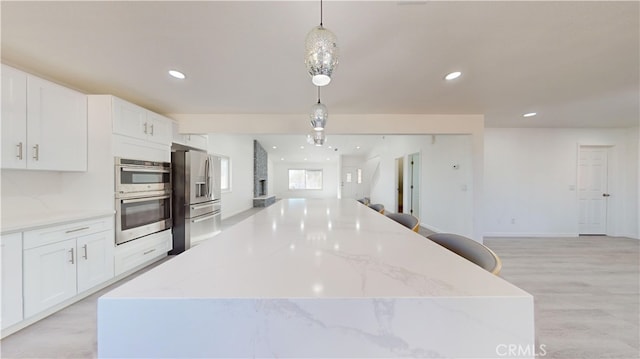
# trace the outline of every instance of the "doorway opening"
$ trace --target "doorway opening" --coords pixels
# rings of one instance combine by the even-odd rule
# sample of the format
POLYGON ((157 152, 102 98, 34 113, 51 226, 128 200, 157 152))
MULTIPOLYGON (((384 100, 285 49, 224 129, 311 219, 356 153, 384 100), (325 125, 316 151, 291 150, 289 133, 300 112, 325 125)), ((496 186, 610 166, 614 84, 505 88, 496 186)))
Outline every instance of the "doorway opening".
POLYGON ((578 231, 579 235, 607 235, 607 219, 609 215, 609 198, 611 195, 609 192, 609 165, 608 160, 611 147, 605 146, 580 146, 578 160, 578 222, 578 231))
POLYGON ((395 159, 396 165, 396 199, 396 213, 403 213, 403 199, 404 193, 403 194, 404 175, 403 177, 404 171, 404 157, 400 157, 395 159))
POLYGON ((419 208, 420 186, 420 153, 415 153, 410 155, 408 161, 409 165, 409 184, 410 188, 409 201, 409 213, 418 218, 420 214, 419 208))

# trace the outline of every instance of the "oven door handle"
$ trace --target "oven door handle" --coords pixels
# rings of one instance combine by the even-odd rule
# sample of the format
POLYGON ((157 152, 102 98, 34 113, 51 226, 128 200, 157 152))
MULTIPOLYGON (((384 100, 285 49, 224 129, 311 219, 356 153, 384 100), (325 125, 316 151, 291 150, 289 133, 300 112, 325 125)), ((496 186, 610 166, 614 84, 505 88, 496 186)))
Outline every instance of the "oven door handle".
POLYGON ((170 198, 170 195, 163 195, 165 196, 160 196, 148 197, 132 199, 123 199, 120 201, 124 204, 135 203, 148 201, 153 200, 166 199, 170 198))
POLYGON ((194 219, 191 220, 192 223, 196 223, 211 219, 220 214, 220 211, 216 211, 209 215, 208 215, 194 219))
POLYGON ((141 172, 160 173, 169 173, 170 171, 171 170, 165 169, 160 169, 140 168, 135 168, 123 167, 122 166, 121 171, 126 172, 141 172))

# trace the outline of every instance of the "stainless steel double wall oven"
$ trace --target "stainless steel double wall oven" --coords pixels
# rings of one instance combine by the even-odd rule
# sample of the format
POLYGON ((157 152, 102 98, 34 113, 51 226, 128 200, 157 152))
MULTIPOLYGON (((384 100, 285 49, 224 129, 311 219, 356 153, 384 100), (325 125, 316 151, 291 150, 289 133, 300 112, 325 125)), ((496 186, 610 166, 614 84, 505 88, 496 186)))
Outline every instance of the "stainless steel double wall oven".
POLYGON ((115 197, 116 219, 116 241, 117 245, 154 233, 170 229, 172 225, 171 206, 171 164, 167 162, 157 162, 128 159, 115 157, 115 197))

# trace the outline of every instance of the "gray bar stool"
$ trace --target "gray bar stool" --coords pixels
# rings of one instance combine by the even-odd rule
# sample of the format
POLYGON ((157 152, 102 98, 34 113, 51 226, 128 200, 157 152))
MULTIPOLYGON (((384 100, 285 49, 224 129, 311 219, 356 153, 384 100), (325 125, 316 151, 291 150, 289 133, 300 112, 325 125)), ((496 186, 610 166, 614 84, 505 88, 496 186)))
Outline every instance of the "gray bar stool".
POLYGON ((427 236, 427 238, 436 243, 444 247, 490 272, 498 276, 502 266, 502 263, 499 257, 490 249, 484 245, 469 238, 451 233, 438 233, 427 236))
POLYGON ((386 216, 391 219, 415 232, 419 232, 419 219, 410 214, 402 213, 387 213, 386 216))

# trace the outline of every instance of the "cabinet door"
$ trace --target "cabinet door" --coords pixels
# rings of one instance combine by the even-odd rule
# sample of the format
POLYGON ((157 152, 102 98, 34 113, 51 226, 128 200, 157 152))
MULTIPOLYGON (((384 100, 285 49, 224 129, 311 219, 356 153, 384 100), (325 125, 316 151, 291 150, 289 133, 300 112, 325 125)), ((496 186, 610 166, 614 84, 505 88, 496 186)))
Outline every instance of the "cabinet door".
POLYGON ((68 171, 87 171, 87 99, 86 95, 36 77, 27 75, 27 114, 28 168, 34 169, 68 171))
POLYGON ((26 102, 27 98, 27 74, 2 64, 1 71, 2 92, 1 109, 1 134, 2 168, 15 168, 22 169, 26 168, 26 159, 27 139, 26 134, 27 106, 26 102))
POLYGON ((16 233, 14 234, 4 235, 0 238, 1 246, 1 307, 1 326, 3 329, 20 321, 23 319, 22 296, 22 233, 16 233))
POLYGON ((122 135, 140 139, 146 139, 149 131, 149 126, 147 123, 147 110, 143 108, 117 98, 113 98, 113 110, 114 114, 113 123, 113 132, 122 135))
POLYGON ((172 136, 172 127, 171 120, 167 118, 152 112, 148 112, 147 116, 148 136, 149 134, 148 140, 164 145, 171 146, 172 136))
POLYGON ((76 239, 71 239, 31 249, 24 251, 24 313, 27 318, 76 295, 76 239))
POLYGON ((77 288, 79 293, 91 288, 113 278, 114 274, 114 231, 107 231, 77 238, 78 259, 77 272, 77 288))

